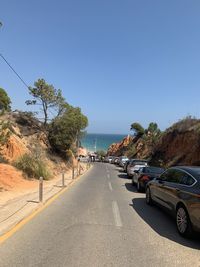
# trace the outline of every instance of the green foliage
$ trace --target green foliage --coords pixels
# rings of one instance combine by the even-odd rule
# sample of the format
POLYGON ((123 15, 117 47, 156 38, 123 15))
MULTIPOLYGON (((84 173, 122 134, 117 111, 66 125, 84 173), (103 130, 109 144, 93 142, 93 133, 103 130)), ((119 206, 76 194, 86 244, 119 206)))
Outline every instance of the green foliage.
POLYGON ((61 116, 68 104, 65 101, 64 97, 63 97, 60 89, 55 89, 53 85, 48 85, 44 79, 38 79, 34 84, 35 87, 29 87, 29 91, 30 95, 32 95, 34 99, 32 100, 27 100, 26 103, 28 105, 38 105, 42 107, 42 109, 44 116, 44 125, 46 126, 49 119, 49 112, 52 108, 57 111, 57 116, 61 116))
POLYGON ((8 122, 0 121, 0 146, 2 146, 6 144, 11 134, 11 126, 10 122, 8 122))
POLYGON ((35 178, 40 179, 38 178, 43 177, 43 179, 47 180, 52 177, 44 162, 39 158, 37 158, 30 154, 25 154, 17 160, 14 164, 15 167, 21 170, 25 173, 28 178, 35 178))
POLYGON ((33 112, 27 112, 19 111, 18 114, 15 115, 16 122, 21 125, 23 126, 27 126, 32 125, 32 126, 36 124, 39 124, 39 120, 37 118, 36 120, 35 113, 33 112))
POLYGON ((96 152, 97 156, 102 158, 103 157, 107 156, 106 155, 106 152, 104 150, 100 150, 96 152))
POLYGON ((191 130, 196 128, 197 124, 198 124, 199 120, 194 117, 190 116, 186 116, 186 117, 173 124, 171 127, 166 130, 166 132, 175 131, 175 130, 179 132, 183 132, 191 130))
POLYGON ((136 122, 132 124, 131 123, 131 128, 130 129, 134 131, 137 137, 138 135, 139 137, 143 135, 145 133, 145 129, 138 123, 136 122))
POLYGON ((154 133, 155 132, 158 130, 158 126, 157 123, 151 122, 148 127, 147 131, 154 133))
POLYGON ((70 106, 68 106, 63 115, 59 116, 60 117, 55 118, 49 126, 49 141, 53 148, 55 150, 62 153, 63 154, 65 154, 66 150, 71 149, 73 149, 73 145, 78 143, 81 137, 82 133, 82 131, 86 128, 88 124, 88 120, 86 116, 85 116, 81 113, 81 109, 70 106))
POLYGON ((133 158, 135 156, 136 152, 135 144, 130 144, 127 150, 126 154, 128 158, 133 158))
POLYGON ((4 89, 0 88, 0 112, 3 113, 5 111, 10 111, 11 109, 11 101, 8 95, 4 89))
POLYGON ((152 145, 155 145, 157 141, 161 135, 161 131, 158 127, 157 123, 151 122, 149 125, 147 130, 146 131, 148 136, 147 137, 152 143, 152 145))
POLYGON ((0 163, 8 164, 8 160, 6 159, 1 155, 0 156, 0 163))

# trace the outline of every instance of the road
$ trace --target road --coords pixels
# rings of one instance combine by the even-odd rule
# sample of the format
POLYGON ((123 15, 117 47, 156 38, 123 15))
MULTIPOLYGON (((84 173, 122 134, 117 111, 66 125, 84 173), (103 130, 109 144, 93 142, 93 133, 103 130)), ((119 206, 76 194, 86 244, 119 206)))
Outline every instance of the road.
POLYGON ((174 220, 157 207, 150 207, 145 204, 144 194, 138 193, 136 191, 124 174, 116 166, 102 163, 96 163, 92 169, 80 179, 67 191, 0 246, 0 267, 26 267, 39 266, 43 267, 72 266, 80 267, 113 266, 150 267, 163 266, 200 266, 200 239, 190 240, 181 238, 176 231, 174 220))

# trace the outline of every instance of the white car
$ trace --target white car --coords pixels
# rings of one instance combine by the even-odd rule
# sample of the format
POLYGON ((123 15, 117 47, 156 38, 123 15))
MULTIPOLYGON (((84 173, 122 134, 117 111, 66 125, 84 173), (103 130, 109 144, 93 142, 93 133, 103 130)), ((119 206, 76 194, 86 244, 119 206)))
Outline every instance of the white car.
POLYGON ((119 166, 122 167, 124 166, 125 162, 129 160, 126 156, 121 156, 119 159, 119 166))
POLYGON ((135 173, 136 170, 137 172, 140 168, 144 167, 147 167, 148 166, 148 162, 143 161, 139 162, 140 161, 136 162, 133 164, 129 164, 127 168, 127 175, 130 179, 135 173))

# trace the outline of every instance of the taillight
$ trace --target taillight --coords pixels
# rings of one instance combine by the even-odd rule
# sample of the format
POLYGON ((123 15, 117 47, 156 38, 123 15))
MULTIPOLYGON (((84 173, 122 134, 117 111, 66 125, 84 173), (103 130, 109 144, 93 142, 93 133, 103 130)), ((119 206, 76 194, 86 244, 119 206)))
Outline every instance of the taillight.
POLYGON ((142 181, 149 181, 150 179, 150 177, 146 175, 144 175, 139 179, 142 181))

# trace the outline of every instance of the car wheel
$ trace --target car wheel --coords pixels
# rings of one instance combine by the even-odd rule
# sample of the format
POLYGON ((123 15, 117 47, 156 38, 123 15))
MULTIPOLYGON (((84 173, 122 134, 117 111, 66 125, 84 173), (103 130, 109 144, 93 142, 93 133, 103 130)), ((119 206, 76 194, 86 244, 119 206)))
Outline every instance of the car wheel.
POLYGON ((190 220, 188 213, 186 209, 183 205, 181 205, 177 208, 176 215, 176 221, 177 229, 180 235, 186 237, 187 237, 191 236, 192 232, 192 228, 190 220))
POLYGON ((151 196, 151 192, 149 187, 147 187, 146 192, 146 203, 149 205, 153 205, 153 202, 151 196))
POLYGON ((140 192, 142 191, 139 181, 137 183, 137 191, 140 192))

